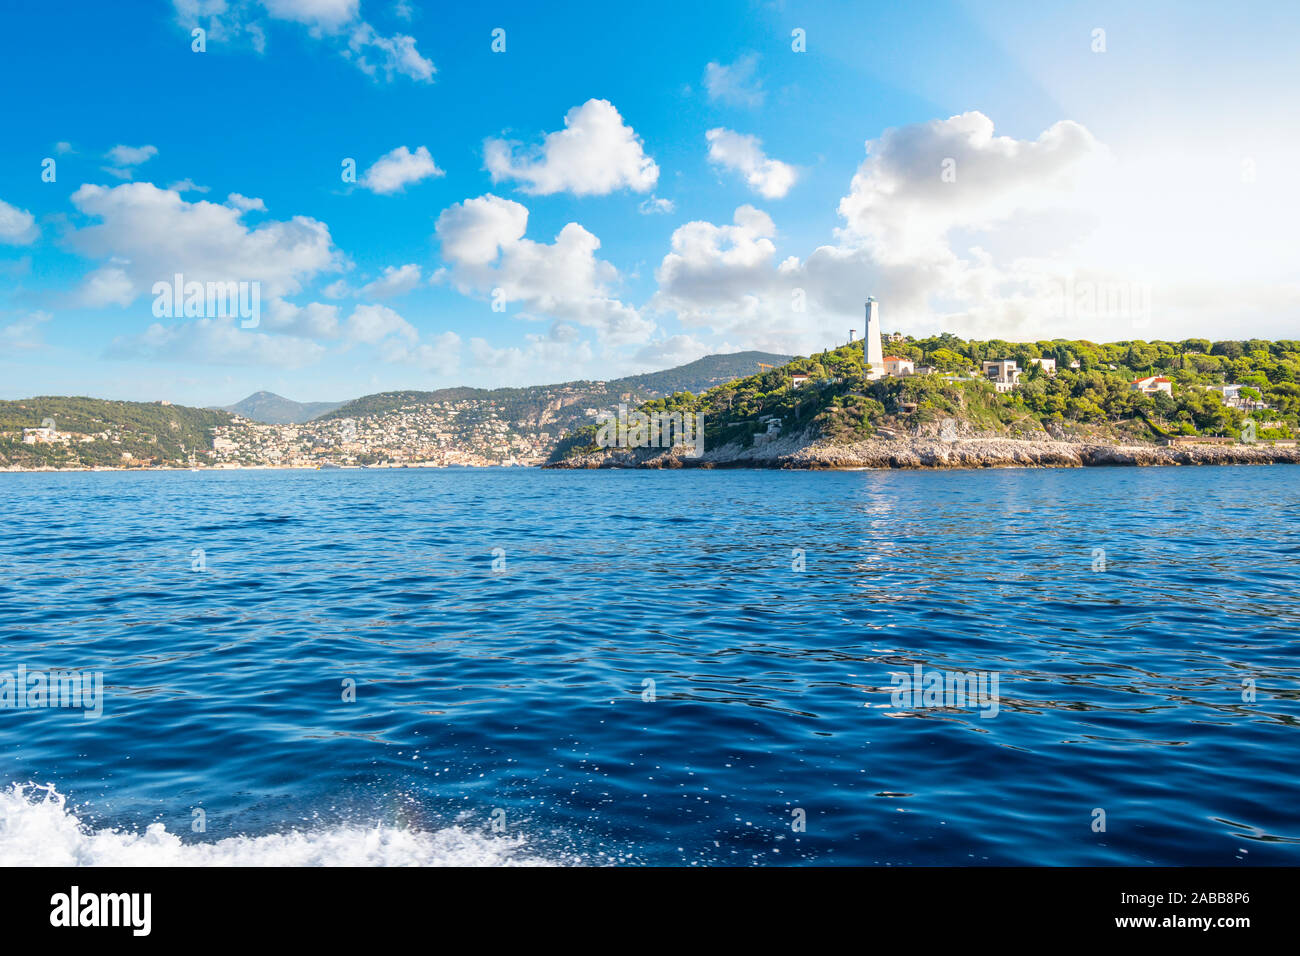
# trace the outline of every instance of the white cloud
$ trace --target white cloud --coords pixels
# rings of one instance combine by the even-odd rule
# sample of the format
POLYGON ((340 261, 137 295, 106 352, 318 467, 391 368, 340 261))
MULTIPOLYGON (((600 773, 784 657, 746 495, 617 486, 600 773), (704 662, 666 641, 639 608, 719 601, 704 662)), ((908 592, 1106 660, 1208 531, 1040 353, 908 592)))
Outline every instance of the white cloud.
POLYGON ((384 36, 359 17, 359 0, 172 0, 178 22, 186 31, 200 26, 207 31, 208 42, 230 45, 244 37, 257 52, 264 52, 267 45, 267 28, 262 18, 306 26, 310 35, 326 42, 368 75, 376 77, 382 73, 389 80, 400 74, 421 82, 431 82, 436 71, 434 64, 419 53, 413 37, 401 34, 384 36))
POLYGON ((200 186, 195 183, 192 179, 187 178, 171 184, 167 188, 172 191, 179 192, 196 192, 205 194, 210 191, 210 187, 200 186))
MULTIPOLYGON (((651 304, 656 308, 673 310, 684 325, 710 328, 715 334, 728 331, 769 348, 775 345, 776 322, 770 321, 778 312, 782 281, 776 262, 776 228, 768 214, 746 204, 736 209, 732 225, 716 225, 703 221, 693 221, 676 228, 671 238, 671 249, 655 272, 659 288, 651 304)), ((786 294, 787 319, 791 298, 786 294)))
POLYGON ((271 17, 300 23, 327 31, 333 31, 356 19, 359 11, 359 0, 261 0, 271 17))
POLYGON ((445 172, 437 166, 426 147, 421 146, 413 153, 405 146, 400 146, 387 153, 370 166, 360 180, 361 185, 375 193, 390 194, 403 190, 406 186, 426 178, 444 176, 445 172))
POLYGON ((694 336, 683 334, 677 334, 647 344, 635 353, 635 359, 652 371, 684 365, 717 351, 726 351, 707 344, 694 336))
POLYGON ((344 332, 349 341, 370 344, 377 343, 391 335, 413 344, 418 340, 418 332, 394 310, 385 306, 369 304, 357 306, 347 320, 344 327, 344 332))
POLYGON ((278 298, 270 301, 263 310, 262 326, 267 330, 308 339, 335 339, 340 335, 339 306, 312 302, 302 307, 278 298))
POLYGON ((621 279, 615 266, 594 256, 601 242, 577 222, 565 225, 551 245, 524 238, 529 213, 525 206, 490 194, 451 206, 440 215, 436 228, 451 281, 462 294, 499 295, 505 303, 519 303, 527 310, 597 330, 601 337, 612 343, 644 340, 656 327, 635 308, 615 299, 612 289, 621 279))
POLYGON ((709 145, 708 157, 710 162, 741 174, 750 188, 766 199, 782 198, 787 194, 797 178, 797 173, 794 167, 766 156, 762 149, 761 141, 756 136, 740 134, 721 127, 707 131, 706 136, 709 145))
POLYGON ((374 77, 381 69, 387 79, 391 80, 394 74, 401 74, 421 82, 432 82, 436 69, 432 61, 419 54, 414 38, 399 34, 389 37, 380 36, 368 23, 363 22, 352 31, 348 47, 359 68, 374 77), (378 64, 372 62, 372 57, 378 59, 378 64))
POLYGON ((70 153, 74 151, 71 143, 66 141, 58 141, 55 145, 54 149, 57 154, 62 155, 70 153))
POLYGON ((26 245, 31 243, 39 236, 39 229, 36 225, 34 216, 30 212, 18 208, 0 200, 0 243, 15 245, 26 245))
POLYGON ((47 312, 35 311, 0 328, 0 346, 6 349, 30 351, 44 346, 40 328, 53 317, 47 312))
POLYGON ((92 271, 84 281, 77 297, 80 304, 95 306, 114 304, 128 306, 137 297, 138 293, 131 279, 123 268, 117 265, 108 265, 92 271))
POLYGON ((655 196, 652 196, 642 201, 638 208, 641 213, 646 215, 663 214, 667 214, 672 213, 675 209, 675 205, 672 200, 655 196))
POLYGON ((313 364, 326 353, 323 346, 305 339, 282 335, 272 335, 239 328, 234 319, 198 319, 181 321, 168 325, 153 322, 142 335, 115 338, 106 351, 107 357, 161 361, 175 361, 206 365, 262 365, 287 368, 295 368, 313 364))
POLYGON ((421 278, 421 270, 417 264, 407 264, 400 267, 389 266, 384 269, 381 277, 363 286, 358 293, 362 298, 391 298, 407 294, 419 285, 421 278))
POLYGON ((592 99, 580 106, 570 109, 564 118, 565 129, 547 134, 542 145, 534 150, 515 152, 515 144, 499 139, 485 141, 485 163, 495 182, 510 178, 519 181, 525 194, 544 195, 566 191, 578 196, 604 195, 624 187, 641 193, 651 190, 658 180, 659 170, 653 159, 645 154, 641 141, 632 128, 624 123, 616 108, 608 100, 592 99))
POLYGON ((388 363, 408 365, 445 375, 452 374, 459 366, 461 339, 456 333, 448 331, 439 335, 430 343, 413 344, 392 337, 380 346, 380 357, 388 363))
MULTIPOLYGON (((685 325, 735 337, 743 346, 804 353, 845 339, 848 327, 861 328, 863 300, 868 293, 879 298, 887 326, 920 333, 948 330, 975 337, 1027 338, 1078 335, 1093 338, 1154 337, 1156 325, 1134 325, 1143 315, 1061 315, 1060 296, 1065 284, 1134 288, 1150 282, 1170 303, 1194 301, 1185 279, 1163 285, 1163 277, 1141 264, 1144 254, 1124 233, 1138 231, 1141 243, 1160 251, 1170 240, 1153 241, 1147 231, 1165 226, 1123 208, 1158 190, 1155 178, 1121 189, 1108 152, 1081 125, 1055 123, 1034 140, 994 136, 992 123, 981 114, 965 114, 888 131, 872 142, 839 207, 842 222, 834 241, 800 257, 777 255, 775 226, 765 214, 743 206, 730 227, 695 221, 679 228, 656 274, 660 284, 651 306, 676 312, 685 325)), ((1249 293, 1260 302, 1300 304, 1300 291, 1277 284, 1249 293)), ((1165 335, 1188 335, 1179 315, 1170 314, 1165 335)))
POLYGON ((979 112, 970 112, 949 118, 889 130, 869 146, 868 156, 852 179, 849 195, 840 201, 839 214, 846 220, 844 235, 866 239, 883 253, 905 256, 937 251, 951 231, 958 228, 988 229, 1023 211, 1066 206, 1086 162, 1100 160, 1105 154, 1085 127, 1069 121, 1056 122, 1033 141, 993 135, 993 122, 979 112))
MULTIPOLYGON (((470 342, 470 355, 478 367, 492 369, 501 377, 514 378, 524 374, 543 377, 550 380, 572 380, 596 360, 597 356, 590 343, 580 339, 575 328, 557 322, 546 334, 529 334, 522 337, 523 346, 494 347, 483 338, 473 338, 470 342)), ((599 371, 593 372, 593 376, 607 374, 612 368, 602 357, 599 371)))
POLYGON ((259 211, 266 212, 266 207, 264 201, 259 198, 250 198, 238 193, 230 193, 227 198, 228 205, 243 212, 252 211, 259 211))
POLYGON ((704 81, 709 98, 733 106, 756 107, 762 105, 766 96, 757 73, 758 59, 756 54, 750 53, 742 56, 728 66, 713 61, 706 65, 704 81))
POLYGON ((286 221, 269 221, 251 229, 240 221, 244 211, 208 201, 186 202, 179 194, 144 182, 108 187, 86 184, 73 193, 72 202, 80 212, 101 222, 76 230, 68 239, 74 249, 92 258, 109 260, 84 286, 82 299, 86 304, 127 303, 150 290, 156 281, 170 281, 174 273, 182 273, 188 281, 259 281, 263 300, 298 293, 304 283, 320 273, 339 268, 341 258, 324 223, 300 215, 286 221))
POLYGON ((104 156, 114 165, 120 167, 127 167, 139 165, 157 155, 158 151, 154 145, 146 145, 138 147, 132 147, 124 145, 117 145, 108 151, 104 156))

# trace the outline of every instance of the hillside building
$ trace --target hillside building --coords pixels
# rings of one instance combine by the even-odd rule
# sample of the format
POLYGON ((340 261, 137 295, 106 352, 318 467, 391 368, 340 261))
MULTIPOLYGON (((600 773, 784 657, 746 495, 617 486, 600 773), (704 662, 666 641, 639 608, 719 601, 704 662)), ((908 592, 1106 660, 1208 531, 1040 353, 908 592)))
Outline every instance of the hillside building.
POLYGON ((1019 383, 1019 378, 1022 373, 1014 359, 1002 359, 1000 360, 987 360, 982 363, 982 375, 988 380, 992 382, 998 392, 1008 392, 1014 389, 1019 383))
POLYGON ((1136 380, 1130 383, 1130 388, 1148 395, 1152 395, 1162 392, 1168 395, 1172 395, 1172 381, 1168 378, 1157 376, 1152 376, 1136 380))

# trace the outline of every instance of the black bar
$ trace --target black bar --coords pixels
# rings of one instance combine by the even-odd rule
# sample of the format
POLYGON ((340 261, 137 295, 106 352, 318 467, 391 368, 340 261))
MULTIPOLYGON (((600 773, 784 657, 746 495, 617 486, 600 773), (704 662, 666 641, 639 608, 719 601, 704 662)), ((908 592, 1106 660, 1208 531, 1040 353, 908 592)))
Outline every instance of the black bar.
POLYGON ((332 947, 352 941, 367 945, 413 933, 434 945, 467 933, 494 947, 511 934, 555 941, 599 938, 611 943, 628 936, 684 943, 686 926, 703 925, 733 940, 772 933, 846 934, 866 946, 898 932, 923 939, 1012 940, 1022 930, 1039 939, 1070 941, 1095 938, 1185 941, 1193 935, 1230 946, 1259 931, 1271 939, 1296 929, 1295 868, 1047 868, 795 868, 779 869, 597 869, 416 871, 411 869, 59 869, 7 870, 0 912, 7 943, 114 940, 127 943, 163 942, 320 944, 332 947), (52 898, 75 887, 82 902, 91 894, 149 893, 149 935, 136 936, 127 913, 119 927, 51 926, 52 898), (1154 921, 1151 925, 1119 924, 1133 919, 1154 921), (1186 924, 1209 918, 1210 927, 1186 924))

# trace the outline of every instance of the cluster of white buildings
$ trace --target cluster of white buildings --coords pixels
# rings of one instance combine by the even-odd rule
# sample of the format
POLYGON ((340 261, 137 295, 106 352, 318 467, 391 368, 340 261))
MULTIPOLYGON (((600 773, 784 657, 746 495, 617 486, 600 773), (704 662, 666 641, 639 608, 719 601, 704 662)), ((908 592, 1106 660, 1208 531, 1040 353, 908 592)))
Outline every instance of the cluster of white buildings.
MULTIPOLYGON (((866 300, 866 327, 863 341, 864 357, 864 370, 867 378, 873 380, 884 378, 928 374, 932 374, 938 371, 934 366, 916 366, 913 360, 893 355, 884 356, 883 351, 878 305, 873 296, 866 300)), ((1024 370, 1020 369, 1015 359, 1002 359, 982 362, 981 377, 993 383, 998 392, 1008 392, 1017 387, 1024 370)), ((1031 363, 1039 366, 1049 375, 1056 375, 1056 360, 1049 358, 1034 358, 1031 363)), ((893 335, 891 341, 898 341, 902 336, 893 335)))
MULTIPOLYGON (((884 356, 883 351, 878 305, 874 297, 868 297, 865 304, 866 312, 866 324, 863 342, 864 354, 864 371, 867 378, 873 380, 889 377, 901 377, 918 374, 928 374, 937 371, 933 366, 916 367, 912 360, 894 355, 884 356)), ((900 340, 901 336, 894 334, 890 342, 900 340)))
POLYGON ((1246 411, 1265 410, 1271 407, 1261 400, 1248 398, 1240 393, 1242 389, 1251 386, 1244 386, 1240 384, 1227 384, 1216 386, 1209 386, 1209 390, 1215 391, 1219 393, 1225 405, 1246 411))

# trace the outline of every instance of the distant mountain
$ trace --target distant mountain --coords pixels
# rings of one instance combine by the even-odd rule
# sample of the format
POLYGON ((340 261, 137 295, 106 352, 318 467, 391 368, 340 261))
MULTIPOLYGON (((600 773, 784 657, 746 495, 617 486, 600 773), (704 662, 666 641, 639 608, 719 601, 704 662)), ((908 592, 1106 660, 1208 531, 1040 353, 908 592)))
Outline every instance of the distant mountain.
POLYGON ((713 386, 753 375, 763 370, 758 367, 758 362, 778 367, 791 361, 791 356, 755 351, 709 355, 688 364, 662 371, 621 378, 608 383, 623 390, 648 393, 651 398, 667 396, 679 391, 688 391, 698 394, 713 386))
POLYGON ((268 424, 294 424, 303 423, 339 408, 343 403, 333 402, 300 403, 267 391, 257 391, 236 404, 221 407, 221 410, 230 412, 251 420, 268 424))
POLYGON ((489 389, 465 387, 455 387, 429 391, 397 391, 372 394, 336 406, 319 417, 330 419, 373 416, 429 404, 471 402, 493 407, 511 420, 555 421, 546 414, 567 406, 601 408, 620 401, 637 403, 683 391, 699 393, 713 386, 761 372, 758 363, 779 366, 790 361, 792 357, 756 351, 711 355, 675 368, 602 382, 584 380, 559 383, 555 385, 489 389))

